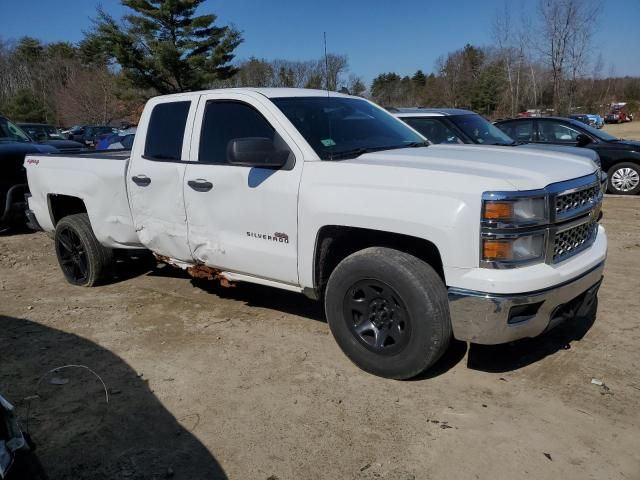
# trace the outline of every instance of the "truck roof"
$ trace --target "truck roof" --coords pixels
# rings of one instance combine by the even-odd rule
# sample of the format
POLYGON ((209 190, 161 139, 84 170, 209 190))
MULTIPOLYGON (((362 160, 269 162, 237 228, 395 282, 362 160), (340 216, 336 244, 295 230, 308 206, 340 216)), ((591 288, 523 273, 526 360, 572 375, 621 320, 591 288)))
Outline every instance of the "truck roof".
MULTIPOLYGON (((179 97, 186 94, 191 94, 195 93, 199 94, 220 93, 248 93, 246 92, 258 93, 268 98, 295 97, 316 97, 327 96, 327 90, 299 88, 263 88, 244 87, 240 88, 233 88, 215 89, 181 93, 161 96, 162 98, 179 97)), ((349 95, 343 94, 338 92, 330 91, 329 95, 333 97, 352 97, 349 95)))

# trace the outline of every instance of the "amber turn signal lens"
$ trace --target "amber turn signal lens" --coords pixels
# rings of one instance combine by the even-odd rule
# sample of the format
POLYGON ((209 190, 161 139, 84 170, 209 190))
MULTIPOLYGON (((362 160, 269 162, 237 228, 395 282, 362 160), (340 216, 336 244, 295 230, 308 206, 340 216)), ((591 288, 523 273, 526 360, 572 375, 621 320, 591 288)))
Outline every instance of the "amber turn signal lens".
POLYGON ((484 218, 488 220, 508 220, 513 218, 513 203, 509 202, 487 202, 484 206, 484 218))
POLYGON ((484 260, 491 261, 511 260, 513 257, 512 242, 503 240, 483 240, 483 256, 484 260))

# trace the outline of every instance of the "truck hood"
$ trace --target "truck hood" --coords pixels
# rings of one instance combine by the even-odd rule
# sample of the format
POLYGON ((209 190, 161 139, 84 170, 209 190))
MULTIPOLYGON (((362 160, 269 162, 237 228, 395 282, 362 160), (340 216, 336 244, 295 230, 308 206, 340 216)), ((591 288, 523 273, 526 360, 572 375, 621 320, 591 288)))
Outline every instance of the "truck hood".
MULTIPOLYGON (((497 180, 504 180, 516 190, 528 190, 539 189, 553 183, 588 175, 596 171, 595 165, 583 157, 561 152, 538 149, 515 149, 509 146, 451 145, 432 145, 427 147, 397 149, 364 154, 347 162, 357 164, 384 166, 396 168, 428 170, 436 172, 443 172, 475 177, 479 183, 482 178, 490 179, 493 183, 497 180)), ((483 185, 477 185, 481 190, 483 185)))

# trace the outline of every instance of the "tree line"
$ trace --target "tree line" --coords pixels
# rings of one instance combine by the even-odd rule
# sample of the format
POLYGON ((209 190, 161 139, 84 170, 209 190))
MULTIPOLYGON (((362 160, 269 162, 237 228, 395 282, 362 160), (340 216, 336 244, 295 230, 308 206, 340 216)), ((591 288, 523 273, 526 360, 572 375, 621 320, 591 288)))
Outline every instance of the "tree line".
POLYGON ((633 112, 640 101, 640 77, 616 77, 612 67, 605 76, 603 56, 594 54, 593 36, 600 14, 600 4, 594 0, 540 0, 534 16, 521 14, 518 21, 508 2, 496 15, 492 27, 493 41, 491 46, 465 45, 438 58, 430 73, 420 69, 410 76, 391 72, 381 73, 367 86, 363 78, 350 70, 347 55, 335 53, 307 61, 271 60, 253 57, 239 62, 235 57, 236 48, 243 42, 242 33, 233 26, 218 25, 216 15, 199 13, 203 0, 176 2, 172 0, 121 0, 130 12, 118 21, 99 7, 92 28, 78 44, 59 42, 46 44, 35 38, 25 37, 15 42, 0 42, 0 113, 18 121, 39 121, 61 125, 84 124, 107 124, 119 121, 136 122, 145 101, 154 95, 203 89, 246 86, 323 88, 368 97, 384 106, 469 108, 493 118, 511 116, 527 109, 539 109, 561 114, 577 111, 605 113, 606 105, 614 101, 627 100, 633 112))

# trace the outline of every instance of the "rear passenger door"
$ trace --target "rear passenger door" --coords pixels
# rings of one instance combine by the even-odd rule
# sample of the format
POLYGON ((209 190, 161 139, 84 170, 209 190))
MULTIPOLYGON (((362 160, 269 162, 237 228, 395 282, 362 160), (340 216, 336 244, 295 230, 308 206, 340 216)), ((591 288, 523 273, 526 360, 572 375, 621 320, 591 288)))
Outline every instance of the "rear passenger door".
POLYGON ((538 120, 538 132, 539 142, 542 143, 577 146, 577 136, 581 134, 579 130, 561 122, 543 119, 544 120, 538 120))
POLYGON ((165 99, 151 100, 141 119, 140 125, 147 126, 138 130, 131 154, 130 163, 126 180, 134 223, 140 242, 155 253, 175 259, 190 262, 191 255, 188 243, 186 216, 184 205, 183 185, 186 163, 190 153, 190 140, 193 121, 199 97, 197 94, 186 94, 173 98, 168 103, 165 99))
POLYGON ((188 221, 190 247, 194 261, 216 268, 297 285, 297 231, 298 191, 303 165, 302 152, 282 126, 287 119, 270 101, 245 94, 228 92, 223 94, 206 94, 201 98, 194 127, 192 160, 187 167, 184 184, 185 205, 188 221), (266 168, 255 165, 232 165, 228 159, 228 149, 232 140, 258 137, 271 139, 278 150, 289 151, 286 166, 281 168, 266 168))

